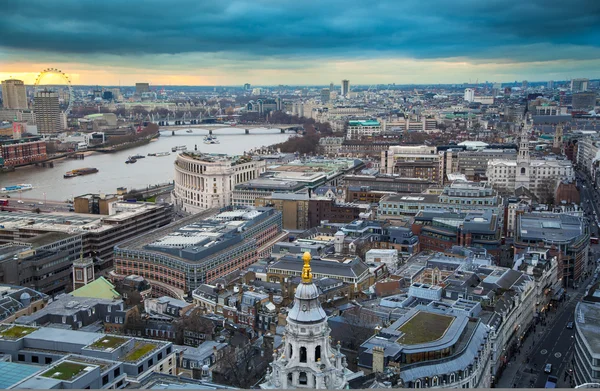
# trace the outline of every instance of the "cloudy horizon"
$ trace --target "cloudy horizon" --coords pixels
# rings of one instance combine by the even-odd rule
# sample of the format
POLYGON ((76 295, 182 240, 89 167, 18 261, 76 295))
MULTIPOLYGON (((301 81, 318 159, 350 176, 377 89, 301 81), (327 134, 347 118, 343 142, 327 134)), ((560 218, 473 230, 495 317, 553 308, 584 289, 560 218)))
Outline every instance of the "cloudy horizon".
POLYGON ((6 39, 0 40, 0 79, 19 78, 31 85, 41 70, 50 67, 62 69, 76 85, 132 85, 136 82, 148 82, 153 85, 278 85, 328 85, 348 78, 353 85, 390 84, 455 84, 479 81, 497 82, 563 80, 579 77, 598 78, 600 62, 600 2, 580 0, 571 1, 545 0, 516 1, 434 0, 425 3, 417 0, 364 2, 359 0, 297 1, 243 0, 220 2, 183 0, 166 4, 157 0, 120 2, 113 0, 90 3, 71 0, 15 0, 5 5, 0 19, 6 39))

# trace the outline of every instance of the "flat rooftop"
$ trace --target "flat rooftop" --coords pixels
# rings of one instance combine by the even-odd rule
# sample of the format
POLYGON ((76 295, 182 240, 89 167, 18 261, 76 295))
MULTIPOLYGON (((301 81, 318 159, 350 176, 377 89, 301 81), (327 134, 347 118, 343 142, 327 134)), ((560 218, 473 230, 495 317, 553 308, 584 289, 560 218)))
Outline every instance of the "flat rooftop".
POLYGON ((553 242, 575 242, 584 235, 584 224, 581 218, 565 214, 551 213, 528 213, 521 215, 519 222, 519 228, 518 232, 521 240, 539 240, 553 242))
POLYGON ((271 208, 259 208, 249 207, 220 212, 216 209, 208 210, 152 231, 148 234, 137 237, 118 246, 122 251, 135 250, 165 254, 171 257, 188 261, 202 261, 208 257, 244 241, 243 229, 252 226, 276 212, 271 208))
POLYGON ((398 338, 397 342, 406 345, 413 345, 432 342, 439 340, 444 336, 455 318, 452 316, 444 315, 428 312, 419 311, 397 329, 404 334, 398 338))

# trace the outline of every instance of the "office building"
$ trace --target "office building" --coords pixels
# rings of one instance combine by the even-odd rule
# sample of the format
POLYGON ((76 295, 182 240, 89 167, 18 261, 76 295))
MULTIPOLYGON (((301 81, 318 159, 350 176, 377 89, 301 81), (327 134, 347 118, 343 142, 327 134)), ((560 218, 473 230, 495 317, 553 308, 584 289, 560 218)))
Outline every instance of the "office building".
POLYGON ((550 89, 554 89, 554 81, 551 80, 547 82, 547 88, 550 89))
POLYGON ((561 213, 525 213, 517 215, 514 243, 515 252, 522 252, 529 248, 534 246, 540 249, 548 249, 551 257, 557 256, 558 261, 558 276, 562 280, 563 286, 571 288, 579 283, 584 273, 589 272, 588 257, 590 234, 590 228, 585 218, 561 213))
POLYGON ((427 250, 445 252, 449 250, 454 246, 473 247, 482 248, 493 257, 499 257, 502 245, 502 230, 501 217, 492 210, 461 212, 456 212, 440 209, 442 210, 427 210, 418 212, 415 216, 412 226, 413 233, 419 236, 420 250, 427 250))
POLYGON ((39 135, 46 135, 57 134, 63 130, 61 118, 62 115, 59 104, 58 93, 46 90, 35 92, 34 101, 34 108, 37 127, 39 135))
POLYGON ((397 175, 404 178, 419 178, 442 184, 444 177, 444 152, 438 153, 435 146, 419 145, 421 146, 392 146, 386 151, 381 151, 381 156, 380 171, 386 174, 397 175))
POLYGON ((597 97, 595 92, 581 92, 579 93, 574 93, 572 97, 572 109, 575 111, 590 111, 594 109, 596 105, 596 99, 597 97))
POLYGON ((35 249, 31 244, 25 243, 20 244, 9 244, 0 246, 0 282, 12 285, 25 286, 50 296, 70 290, 72 285, 71 278, 72 261, 69 256, 69 251, 46 249, 35 249))
POLYGON ((348 122, 346 138, 349 139, 360 139, 364 137, 370 137, 378 135, 382 132, 382 127, 379 121, 373 120, 352 120, 348 122))
POLYGON ((178 155, 175 164, 175 182, 173 194, 173 201, 178 208, 187 213, 197 213, 212 208, 220 208, 232 205, 233 201, 233 190, 237 184, 244 183, 257 178, 266 171, 266 164, 264 160, 256 160, 248 156, 234 156, 185 152, 178 155))
POLYGON ((30 315, 44 308, 47 304, 49 300, 49 296, 30 288, 12 285, 0 285, 0 323, 12 323, 17 319, 23 316, 30 315))
POLYGON ((271 208, 233 209, 221 212, 214 209, 189 217, 128 241, 122 242, 114 247, 115 257, 115 269, 113 274, 114 278, 123 278, 132 274, 144 277, 151 285, 155 296, 168 296, 180 299, 203 283, 209 283, 235 270, 244 269, 269 254, 273 245, 284 238, 286 233, 282 231, 282 222, 281 213, 271 208))
POLYGON ((320 95, 321 103, 323 103, 324 104, 329 102, 330 98, 330 90, 325 88, 326 89, 322 89, 320 95))
MULTIPOLYGON (((489 160, 504 160, 509 161, 516 160, 517 156, 517 152, 516 149, 486 149, 481 150, 467 151, 461 151, 457 153, 457 170, 449 173, 451 174, 457 172, 465 175, 470 180, 481 180, 486 178, 486 173, 489 160)), ((446 174, 449 174, 448 169, 446 169, 446 174)), ((445 168, 449 168, 447 164, 445 168)))
POLYGON ((349 174, 344 176, 343 182, 346 186, 356 188, 367 187, 372 191, 380 191, 404 193, 420 193, 432 187, 435 187, 438 183, 430 180, 419 178, 402 178, 398 176, 387 174, 363 175, 349 174))
POLYGON ((46 143, 38 138, 31 137, 33 138, 23 138, 16 140, 5 141, 1 142, 0 157, 0 166, 13 167, 34 162, 47 160, 46 143))
POLYGON ((600 299, 600 290, 597 282, 588 292, 581 302, 577 303, 574 316, 575 334, 575 350, 573 358, 574 362, 573 374, 576 385, 595 383, 600 383, 600 345, 598 342, 600 338, 600 299))
POLYGON ((136 83, 135 86, 135 91, 136 95, 140 95, 144 93, 149 93, 150 91, 149 83, 136 83))
POLYGON ((106 270, 112 267, 114 245, 119 242, 170 223, 172 218, 172 206, 168 204, 161 204, 116 202, 112 205, 108 216, 94 215, 90 214, 86 215, 56 212, 44 213, 24 212, 20 213, 0 212, 0 244, 6 244, 16 242, 24 242, 30 244, 36 249, 45 250, 68 251, 71 262, 80 258, 82 250, 85 256, 93 256, 96 271, 106 270))
POLYGON ((524 90, 527 90, 529 86, 528 82, 527 80, 523 80, 522 82, 522 86, 520 87, 524 90))
MULTIPOLYGON (((381 330, 362 344, 359 350, 358 367, 377 373, 384 373, 388 367, 397 367, 403 388, 486 388, 490 387, 491 350, 490 327, 476 317, 482 307, 477 303, 467 300, 459 300, 453 305, 427 306, 423 305, 412 308, 389 326, 381 330)), ((424 290, 432 290, 427 286, 424 290)))
POLYGON ((378 212, 378 216, 383 219, 392 219, 396 216, 415 216, 419 211, 444 209, 459 212, 463 212, 471 210, 491 210, 499 216, 503 216, 503 204, 502 199, 495 190, 485 183, 475 182, 456 181, 445 187, 440 194, 417 194, 402 195, 392 194, 384 196, 379 202, 378 212))
POLYGON ((258 178, 253 180, 235 185, 233 190, 232 201, 232 206, 255 206, 257 199, 271 196, 274 193, 294 193, 306 187, 307 184, 283 179, 262 178, 258 178))
POLYGON ((350 91, 350 84, 349 80, 342 80, 341 90, 341 94, 343 97, 347 97, 350 91))
POLYGON ((464 92, 464 100, 468 102, 473 102, 475 97, 475 90, 471 88, 467 88, 464 92))
POLYGON ((3 106, 5 109, 26 110, 28 107, 28 103, 25 84, 21 80, 10 79, 2 81, 2 92, 3 106))
POLYGON ((332 81, 329 86, 330 93, 333 92, 334 92, 334 84, 332 81))
POLYGON ((585 78, 577 78, 571 80, 571 90, 573 93, 582 92, 586 92, 588 89, 589 83, 589 79, 585 78))
POLYGON ((249 83, 245 83, 243 87, 244 90, 247 91, 251 90, 251 84, 249 83))
POLYGON ((131 383, 138 383, 155 372, 175 375, 176 367, 175 352, 172 343, 146 339, 56 328, 14 325, 8 325, 0 329, 0 348, 4 354, 10 356, 10 362, 0 362, 0 372, 11 371, 10 384, 5 384, 3 388, 30 389, 115 389, 124 388, 131 383))

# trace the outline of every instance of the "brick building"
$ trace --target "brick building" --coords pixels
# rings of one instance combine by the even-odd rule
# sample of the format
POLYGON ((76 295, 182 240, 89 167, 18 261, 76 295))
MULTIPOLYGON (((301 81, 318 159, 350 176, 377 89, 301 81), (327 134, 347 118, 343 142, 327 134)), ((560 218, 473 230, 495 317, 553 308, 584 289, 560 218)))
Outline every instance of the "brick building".
POLYGON ((20 140, 11 140, 2 143, 1 150, 0 165, 9 166, 15 166, 45 160, 47 159, 46 144, 45 142, 38 139, 24 139, 20 140))

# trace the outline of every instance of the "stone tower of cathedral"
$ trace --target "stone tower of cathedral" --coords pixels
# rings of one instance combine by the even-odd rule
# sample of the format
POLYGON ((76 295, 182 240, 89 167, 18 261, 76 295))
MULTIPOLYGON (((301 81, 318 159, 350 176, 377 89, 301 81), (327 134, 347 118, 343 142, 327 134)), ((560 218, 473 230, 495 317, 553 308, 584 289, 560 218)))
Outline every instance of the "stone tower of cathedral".
POLYGON ((529 123, 526 119, 521 132, 519 148, 517 159, 517 163, 515 177, 515 190, 522 188, 529 189, 530 183, 530 165, 531 161, 530 160, 529 139, 531 132, 531 127, 529 123))
POLYGON ((293 308, 289 311, 282 349, 273 353, 274 359, 271 365, 272 370, 268 371, 264 383, 259 386, 263 389, 296 389, 300 388, 313 389, 342 389, 347 387, 347 374, 353 374, 347 369, 346 357, 341 353, 339 342, 335 348, 331 345, 330 336, 330 329, 327 322, 327 317, 318 299, 319 294, 318 289, 313 282, 310 264, 311 256, 307 251, 303 256, 302 282, 296 289, 293 308))

